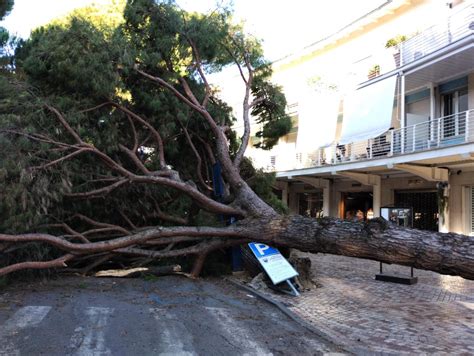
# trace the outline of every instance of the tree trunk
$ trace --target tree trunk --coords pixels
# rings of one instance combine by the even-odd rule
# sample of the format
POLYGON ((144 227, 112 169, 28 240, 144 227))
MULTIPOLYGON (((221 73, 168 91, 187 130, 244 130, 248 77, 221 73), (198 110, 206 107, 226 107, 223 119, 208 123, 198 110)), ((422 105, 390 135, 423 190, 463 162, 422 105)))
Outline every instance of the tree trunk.
POLYGON ((445 234, 399 227, 379 218, 364 222, 345 221, 333 218, 316 219, 299 216, 282 216, 276 215, 270 217, 248 218, 228 227, 219 228, 197 227, 152 228, 123 237, 110 240, 106 242, 84 243, 72 243, 60 238, 45 234, 6 235, 0 233, 0 241, 22 243, 35 241, 50 244, 66 252, 66 255, 55 260, 42 262, 25 262, 10 266, 0 268, 0 275, 28 268, 66 267, 66 262, 87 255, 99 252, 111 252, 115 254, 138 256, 159 259, 190 255, 197 256, 192 275, 197 276, 202 268, 207 254, 217 249, 253 241, 257 241, 280 247, 294 248, 306 252, 316 253, 320 252, 369 259, 389 263, 411 266, 444 274, 458 275, 468 279, 474 279, 474 238, 452 233, 445 234), (184 236, 187 241, 199 241, 195 245, 175 250, 152 250, 146 249, 164 241, 168 243, 182 240, 184 236))
POLYGON ((256 240, 277 246, 290 247, 306 252, 316 253, 320 252, 346 256, 364 258, 389 263, 411 266, 444 274, 458 275, 468 279, 474 279, 474 238, 453 233, 438 233, 395 226, 380 218, 374 219, 367 222, 353 222, 330 218, 314 219, 296 215, 268 220, 242 221, 246 228, 253 230, 252 234, 256 240))

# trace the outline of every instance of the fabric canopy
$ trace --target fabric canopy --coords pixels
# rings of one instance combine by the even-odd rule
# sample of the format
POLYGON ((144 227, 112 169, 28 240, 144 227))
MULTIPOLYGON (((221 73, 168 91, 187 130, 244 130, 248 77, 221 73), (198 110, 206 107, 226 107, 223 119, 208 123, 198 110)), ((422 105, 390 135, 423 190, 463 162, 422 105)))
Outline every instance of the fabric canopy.
POLYGON ((395 75, 368 86, 355 91, 355 92, 344 99, 344 106, 342 128, 339 144, 345 144, 377 137, 384 133, 391 127, 394 99, 397 77, 395 75))
POLYGON ((296 143, 296 148, 298 152, 306 152, 318 149, 318 148, 330 145, 334 142, 336 129, 339 103, 339 95, 335 94, 323 94, 312 92, 302 96, 299 101, 298 110, 298 131, 296 143))

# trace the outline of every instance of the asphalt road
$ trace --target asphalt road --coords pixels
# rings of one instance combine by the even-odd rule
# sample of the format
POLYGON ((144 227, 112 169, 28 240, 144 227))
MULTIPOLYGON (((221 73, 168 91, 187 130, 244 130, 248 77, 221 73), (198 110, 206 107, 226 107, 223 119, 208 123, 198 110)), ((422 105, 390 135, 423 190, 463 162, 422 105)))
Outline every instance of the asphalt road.
POLYGON ((228 283, 219 279, 193 281, 182 277, 162 277, 156 280, 128 279, 103 279, 71 277, 44 282, 14 284, 0 291, 0 355, 188 355, 311 355, 337 352, 338 348, 294 322, 272 305, 264 302, 228 283))

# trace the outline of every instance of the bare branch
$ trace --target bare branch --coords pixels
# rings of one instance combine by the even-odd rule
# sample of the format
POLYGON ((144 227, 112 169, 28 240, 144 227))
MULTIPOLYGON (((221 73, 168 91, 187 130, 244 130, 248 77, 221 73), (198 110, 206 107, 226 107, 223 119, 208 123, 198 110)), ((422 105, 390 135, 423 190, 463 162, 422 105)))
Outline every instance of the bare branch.
POLYGON ((122 217, 129 225, 133 230, 136 230, 137 229, 136 225, 132 223, 132 222, 125 213, 121 210, 119 210, 119 212, 122 217))
POLYGON ((63 238, 47 234, 26 234, 16 235, 0 234, 0 241, 9 242, 21 243, 34 241, 47 243, 58 248, 72 253, 83 254, 103 252, 111 251, 128 247, 133 245, 142 244, 149 240, 161 237, 186 236, 212 238, 210 237, 223 238, 247 238, 246 234, 240 230, 233 227, 220 228, 204 227, 190 227, 180 226, 165 228, 166 227, 153 228, 138 232, 132 235, 116 238, 112 240, 94 242, 90 243, 72 243, 63 238))
POLYGON ((34 166, 29 169, 33 170, 41 170, 60 163, 84 152, 90 151, 90 149, 88 148, 82 148, 78 150, 60 158, 50 162, 49 163, 38 166, 34 166))
POLYGON ((146 120, 141 117, 124 106, 110 101, 110 104, 133 118, 145 126, 150 130, 154 137, 157 143, 158 147, 158 155, 160 164, 160 168, 165 168, 166 164, 164 156, 164 147, 162 138, 158 131, 146 120))
POLYGON ((138 136, 135 125, 130 115, 127 115, 127 120, 128 120, 132 130, 132 134, 133 142, 134 142, 132 150, 133 152, 137 152, 139 145, 138 140, 138 136))
POLYGON ((201 58, 200 57, 199 52, 196 47, 194 42, 187 36, 187 40, 190 45, 192 49, 193 54, 195 58, 196 63, 196 67, 201 78, 202 79, 205 86, 205 90, 206 92, 205 96, 201 105, 202 107, 206 107, 210 96, 211 94, 211 88, 204 73, 202 66, 201 58))
POLYGON ((54 113, 62 125, 74 138, 78 144, 83 144, 84 142, 83 141, 77 133, 67 122, 61 113, 55 108, 49 105, 45 105, 47 109, 54 113))
POLYGON ((226 52, 230 55, 237 67, 239 71, 241 77, 245 84, 247 85, 248 83, 247 79, 244 74, 242 67, 240 63, 236 57, 228 47, 224 45, 222 45, 226 52))
POLYGON ((50 261, 38 262, 23 262, 14 264, 6 267, 0 268, 0 276, 2 276, 14 272, 27 269, 44 269, 56 267, 67 267, 66 262, 67 262, 73 259, 76 256, 72 254, 67 254, 61 257, 50 261))
POLYGON ((43 226, 48 227, 59 227, 73 236, 79 238, 82 242, 86 243, 90 243, 90 241, 82 234, 73 229, 67 224, 63 222, 62 223, 54 224, 48 224, 43 226))
POLYGON ((238 151, 234 159, 234 166, 238 169, 247 147, 249 142, 251 128, 250 127, 250 109, 251 105, 249 104, 251 88, 253 80, 253 70, 251 65, 248 59, 246 54, 244 54, 244 57, 247 68, 249 74, 248 79, 245 84, 245 93, 243 103, 243 112, 244 132, 241 141, 242 141, 238 151))
POLYGON ((108 228, 113 230, 118 231, 127 235, 131 235, 130 231, 120 226, 112 224, 100 222, 81 214, 75 214, 72 218, 77 218, 83 221, 88 223, 93 226, 95 226, 101 228, 108 228))
POLYGON ((132 132, 134 140, 134 146, 133 153, 138 149, 137 136, 136 130, 134 125, 130 118, 131 117, 139 122, 149 129, 156 141, 158 150, 158 155, 161 168, 166 168, 166 163, 164 157, 164 147, 162 138, 158 131, 146 120, 126 107, 120 104, 116 103, 112 101, 108 101, 94 107, 80 111, 84 113, 88 112, 102 108, 106 106, 111 106, 116 108, 126 114, 129 121, 132 127, 132 132))
POLYGON ((56 141, 46 136, 38 134, 29 134, 19 131, 8 129, 2 129, 0 132, 10 133, 16 135, 25 137, 34 141, 46 143, 48 143, 60 147, 58 148, 68 149, 72 148, 76 149, 79 147, 76 145, 72 145, 61 142, 56 141))
POLYGON ((194 137, 198 139, 205 149, 207 153, 212 165, 216 164, 216 160, 214 154, 214 153, 209 143, 204 140, 198 135, 194 135, 194 137))
POLYGON ((121 144, 119 144, 119 146, 120 150, 126 154, 132 161, 137 167, 140 171, 146 175, 152 174, 150 172, 143 164, 140 160, 135 153, 137 151, 133 152, 123 145, 121 144))
POLYGON ((204 109, 200 106, 194 103, 189 99, 187 98, 182 94, 175 88, 170 84, 164 80, 158 77, 153 76, 147 73, 142 71, 136 66, 135 69, 138 73, 147 78, 170 90, 176 97, 182 101, 195 110, 202 113, 204 109))
POLYGON ((152 217, 155 217, 165 221, 176 223, 182 225, 186 225, 188 224, 188 220, 184 218, 179 217, 164 213, 160 208, 157 202, 153 197, 152 199, 154 203, 155 208, 155 212, 149 215, 152 217))
POLYGON ((117 188, 128 182, 129 182, 129 180, 125 178, 121 178, 123 179, 120 179, 116 182, 112 184, 105 187, 93 190, 87 192, 75 193, 65 194, 66 197, 72 198, 85 199, 89 198, 100 197, 108 194, 117 188))
POLYGON ((179 119, 178 117, 177 119, 178 123, 179 123, 192 150, 196 158, 196 172, 198 179, 201 184, 206 190, 210 192, 214 190, 208 185, 207 185, 202 176, 202 160, 200 155, 192 141, 190 136, 186 128, 179 119))

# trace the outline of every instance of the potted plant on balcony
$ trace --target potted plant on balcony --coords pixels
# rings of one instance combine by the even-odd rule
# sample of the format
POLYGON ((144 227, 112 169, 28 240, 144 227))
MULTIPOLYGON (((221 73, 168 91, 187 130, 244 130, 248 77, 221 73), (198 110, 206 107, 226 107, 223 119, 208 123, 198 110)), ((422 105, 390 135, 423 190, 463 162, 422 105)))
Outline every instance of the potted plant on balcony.
POLYGON ((392 52, 395 61, 396 67, 400 67, 400 48, 399 44, 402 42, 406 41, 408 39, 406 35, 398 35, 396 36, 391 38, 386 42, 385 47, 386 49, 392 48, 393 50, 393 54, 392 52))
POLYGON ((368 78, 369 80, 374 78, 380 75, 380 65, 376 64, 369 69, 368 76, 368 78))

